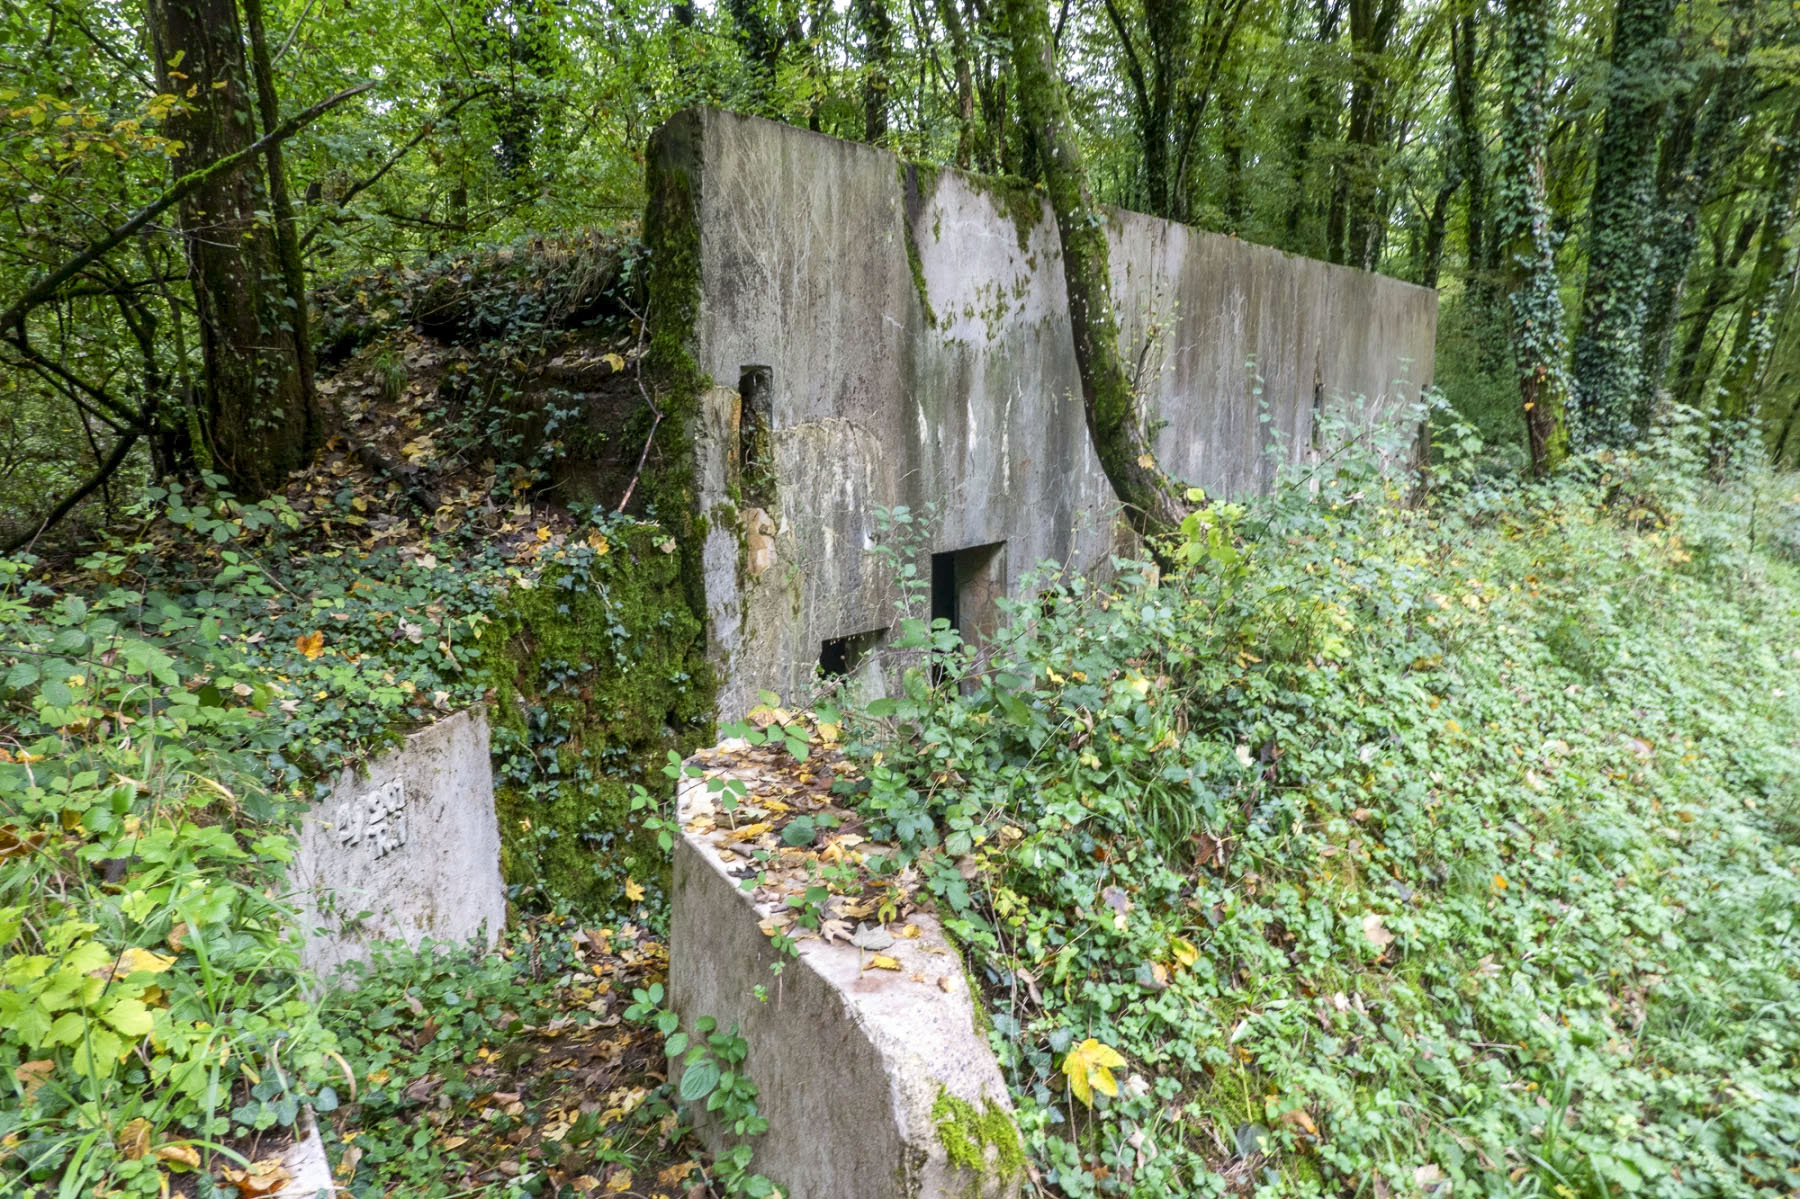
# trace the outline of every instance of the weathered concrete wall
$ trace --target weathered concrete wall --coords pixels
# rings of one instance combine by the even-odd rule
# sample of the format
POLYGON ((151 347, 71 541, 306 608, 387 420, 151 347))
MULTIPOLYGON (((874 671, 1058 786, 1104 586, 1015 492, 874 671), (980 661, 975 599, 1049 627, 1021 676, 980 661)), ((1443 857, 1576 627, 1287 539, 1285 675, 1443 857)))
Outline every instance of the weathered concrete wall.
POLYGON ((306 814, 289 880, 300 915, 302 961, 313 972, 326 978, 348 961, 368 959, 370 941, 397 938, 415 946, 425 937, 458 944, 483 932, 491 947, 505 924, 506 898, 499 866, 500 846, 493 794, 486 710, 477 706, 433 723, 369 764, 365 772, 346 768, 328 800, 306 814))
MULTIPOLYGON (((1004 542, 991 567, 1003 590, 1048 558, 1081 571, 1102 563, 1115 544, 1114 497, 1087 439, 1054 225, 1044 200, 961 172, 906 169, 892 154, 755 119, 704 109, 680 114, 657 137, 660 165, 689 175, 699 227, 701 314, 692 338, 698 362, 720 388, 705 399, 699 448, 703 506, 712 525, 706 554, 713 643, 721 668, 720 715, 739 716, 765 687, 796 698, 809 688, 823 642, 894 625, 890 588, 869 556, 876 506, 938 507, 930 549, 938 553, 1004 542), (746 438, 739 383, 750 366, 767 368, 765 438, 746 438), (767 456, 772 488, 746 497, 745 447, 767 456)), ((1293 463, 1331 448, 1315 444, 1316 413, 1334 404, 1363 422, 1412 402, 1430 377, 1437 309, 1435 292, 1120 211, 1111 226, 1113 268, 1128 361, 1144 363, 1140 384, 1162 426, 1154 445, 1169 473, 1221 495, 1243 494, 1270 486, 1278 453, 1293 463)))

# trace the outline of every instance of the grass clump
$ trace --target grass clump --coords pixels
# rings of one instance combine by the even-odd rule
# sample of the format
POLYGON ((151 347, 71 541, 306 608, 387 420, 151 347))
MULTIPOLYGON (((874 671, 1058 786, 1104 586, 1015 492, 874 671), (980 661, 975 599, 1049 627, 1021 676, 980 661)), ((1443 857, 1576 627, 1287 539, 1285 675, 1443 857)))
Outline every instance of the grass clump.
POLYGON ((1060 582, 1013 611, 1009 629, 933 687, 922 669, 894 702, 860 802, 873 836, 905 840, 980 978, 1029 1155, 1051 1192, 1063 1195, 1413 1193, 1447 1182, 1459 1193, 1720 1195, 1793 1190, 1800 1174, 1800 978, 1793 913, 1800 905, 1800 658, 1800 574, 1778 535, 1800 505, 1794 478, 1759 476, 1703 485, 1682 425, 1639 454, 1583 460, 1550 484, 1475 483, 1446 471, 1429 501, 1409 507, 1381 476, 1357 469, 1240 509, 1221 505, 1189 523, 1173 574, 1126 562, 1106 587, 1060 582))

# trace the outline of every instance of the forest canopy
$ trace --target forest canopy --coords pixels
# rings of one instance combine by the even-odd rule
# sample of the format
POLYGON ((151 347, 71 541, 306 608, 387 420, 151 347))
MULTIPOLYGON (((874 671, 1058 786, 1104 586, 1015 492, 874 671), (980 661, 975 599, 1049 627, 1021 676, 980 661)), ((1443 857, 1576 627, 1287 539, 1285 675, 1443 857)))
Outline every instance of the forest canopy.
MULTIPOLYGON (((540 235, 635 234, 643 206, 643 144, 658 123, 685 105, 712 103, 887 147, 907 158, 1044 181, 1044 126, 1028 119, 1011 28, 1037 9, 987 0, 726 0, 721 5, 569 2, 372 4, 348 0, 15 0, 0 10, 0 202, 9 225, 0 252, 0 544, 36 544, 56 521, 103 522, 137 483, 216 474, 244 496, 264 494, 334 431, 314 387, 319 288, 389 266, 439 260, 540 235)), ((1794 244, 1800 177, 1800 21, 1782 0, 1108 0, 1048 9, 1049 49, 1093 199, 1432 286, 1444 296, 1437 379, 1451 401, 1520 467, 1548 468, 1571 447, 1625 444, 1671 403, 1708 413, 1718 460, 1752 446, 1791 460, 1800 373, 1794 244)))

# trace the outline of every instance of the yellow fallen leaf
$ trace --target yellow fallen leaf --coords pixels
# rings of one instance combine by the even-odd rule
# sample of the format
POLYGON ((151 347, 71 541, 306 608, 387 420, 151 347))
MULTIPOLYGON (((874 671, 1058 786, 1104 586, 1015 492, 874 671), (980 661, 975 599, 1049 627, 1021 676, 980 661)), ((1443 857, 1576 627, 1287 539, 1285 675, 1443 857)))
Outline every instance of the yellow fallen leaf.
POLYGON ((629 1169, 620 1169, 609 1177, 605 1185, 606 1192, 614 1194, 624 1192, 631 1189, 634 1181, 632 1173, 629 1169))
POLYGON ((323 632, 315 630, 312 634, 297 636, 295 642, 296 647, 309 661, 318 658, 322 652, 323 642, 323 632))
POLYGON ((615 372, 622 371, 625 366, 625 360, 620 354, 610 352, 602 355, 602 361, 608 365, 615 372))
POLYGON ((174 1167, 180 1167, 188 1169, 198 1169, 202 1163, 199 1153, 191 1144, 177 1143, 161 1146, 154 1151, 155 1158, 174 1167))
POLYGON ((901 963, 896 959, 888 955, 880 954, 874 954, 870 960, 870 965, 878 969, 897 971, 902 968, 901 963))
POLYGON ((629 902, 640 902, 644 900, 645 894, 644 888, 633 879, 627 878, 624 887, 625 894, 629 902))
POLYGON ((1095 1089, 1115 1098, 1118 1093, 1117 1083, 1111 1071, 1126 1065, 1126 1061, 1117 1051, 1093 1038, 1089 1038, 1067 1052, 1062 1068, 1072 1093, 1086 1105, 1091 1106, 1095 1089))
POLYGON ((1493 877, 1492 881, 1492 885, 1495 890, 1501 892, 1505 891, 1508 886, 1507 880, 1500 874, 1496 873, 1493 877))
POLYGON ((167 971, 176 961, 175 956, 163 955, 143 948, 133 947, 124 950, 114 968, 114 976, 125 976, 141 971, 155 974, 167 971))
POLYGON ((1194 965, 1197 961, 1198 953, 1197 947, 1190 942, 1180 937, 1172 937, 1170 941, 1171 955, 1178 964, 1185 967, 1194 965))

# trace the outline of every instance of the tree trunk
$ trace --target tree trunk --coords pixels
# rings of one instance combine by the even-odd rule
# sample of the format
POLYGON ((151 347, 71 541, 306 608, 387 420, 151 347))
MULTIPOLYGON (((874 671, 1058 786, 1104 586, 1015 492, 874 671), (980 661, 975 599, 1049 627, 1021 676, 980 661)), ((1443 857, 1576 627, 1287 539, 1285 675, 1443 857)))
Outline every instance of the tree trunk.
POLYGON ((958 136, 955 164, 960 168, 967 169, 971 166, 971 155, 974 142, 974 87, 968 40, 956 0, 937 0, 937 8, 951 41, 957 90, 958 136))
POLYGON ((1568 436, 1565 421, 1564 331, 1545 178, 1547 124, 1545 101, 1549 68, 1549 0, 1507 0, 1506 16, 1509 38, 1509 59, 1504 92, 1507 98, 1500 160, 1496 180, 1499 235, 1504 245, 1506 286, 1511 315, 1511 337, 1533 471, 1542 476, 1567 456, 1568 436))
POLYGON ((1742 93, 1743 71, 1731 64, 1716 86, 1702 85, 1673 115, 1658 173, 1659 219, 1656 229, 1655 268, 1646 302, 1640 372, 1653 401, 1664 392, 1674 334, 1689 269, 1698 240, 1702 204, 1709 193, 1716 168, 1726 157, 1724 150, 1742 93))
POLYGON ((1646 426, 1650 404, 1641 368, 1645 306, 1651 283, 1652 240, 1645 235, 1653 217, 1656 164, 1655 144, 1664 102, 1663 60, 1674 0, 1619 0, 1615 10, 1606 115, 1595 158, 1588 241, 1588 270, 1583 292, 1580 326, 1574 349, 1572 403, 1578 431, 1584 439, 1600 445, 1624 445, 1646 426))
POLYGON ((1340 184, 1334 195, 1334 212, 1338 211, 1341 193, 1341 215, 1337 220, 1338 236, 1332 239, 1333 246, 1342 246, 1338 260, 1365 270, 1374 270, 1379 261, 1385 228, 1379 197, 1380 161, 1387 122, 1387 74, 1383 59, 1402 10, 1398 0, 1350 0, 1350 31, 1352 47, 1352 86, 1347 153, 1340 167, 1340 184))
MULTIPOLYGON (((1471 327, 1481 330, 1496 328, 1498 280, 1496 276, 1497 257, 1493 234, 1488 157, 1480 114, 1481 75, 1479 3, 1473 3, 1450 24, 1452 71, 1452 94, 1456 125, 1453 161, 1465 187, 1466 301, 1472 316, 1471 327)), ((1480 337, 1477 342, 1480 367, 1485 374, 1496 375, 1503 369, 1504 347, 1500 338, 1480 337)))
MULTIPOLYGON (((235 171, 222 172, 182 200, 179 208, 201 334, 205 376, 202 429, 211 460, 241 496, 267 495, 308 458, 320 435, 318 413, 302 369, 292 301, 276 228, 257 215, 270 207, 261 174, 253 160, 235 171)), ((183 146, 173 165, 179 176, 251 146, 256 137, 237 10, 233 0, 148 0, 146 10, 155 48, 159 87, 186 100, 168 122, 168 134, 183 146)))
MULTIPOLYGON (((274 143, 265 152, 272 210, 276 223, 277 244, 289 301, 291 327, 296 344, 302 385, 311 406, 316 404, 314 385, 315 364, 304 272, 294 211, 286 177, 282 145, 274 143)), ((249 38, 263 134, 273 131, 281 121, 264 21, 262 0, 242 0, 246 27, 249 38)))
POLYGON ((1739 224, 1729 252, 1724 249, 1723 218, 1715 240, 1713 270, 1699 303, 1693 311, 1673 373, 1673 384, 1677 402, 1688 407, 1698 406, 1704 397, 1707 371, 1701 369, 1700 363, 1710 325, 1724 303, 1734 274, 1754 241, 1758 223, 1752 211, 1739 224))
POLYGON ((888 130, 888 104, 891 85, 893 26, 885 0, 853 0, 851 14, 863 37, 864 74, 863 83, 864 139, 871 144, 883 144, 888 130))
POLYGON ((1715 462, 1729 456, 1731 439, 1741 435, 1736 426, 1751 415, 1777 323, 1780 290, 1796 239, 1796 203, 1800 201, 1800 107, 1796 107, 1792 125, 1781 134, 1769 165, 1770 186, 1756 252, 1720 393, 1718 410, 1714 423, 1715 462))
POLYGON ((1318 136, 1318 127, 1325 113, 1329 91, 1329 78, 1319 61, 1336 41, 1343 0, 1314 0, 1316 25, 1309 79, 1302 91, 1301 115, 1295 129, 1291 151, 1291 182, 1284 228, 1283 248, 1293 252, 1323 256, 1317 236, 1303 234, 1302 226, 1311 208, 1306 178, 1311 169, 1312 147, 1318 136))
POLYGON ((1119 354, 1117 321, 1110 294, 1109 250, 1105 230, 1107 218, 1093 200, 1066 94, 1055 64, 1047 12, 1039 0, 1005 0, 1021 112, 1033 130, 1061 241, 1064 279, 1088 428, 1100 461, 1136 530, 1147 536, 1170 531, 1186 513, 1173 485, 1155 464, 1135 392, 1119 354))

